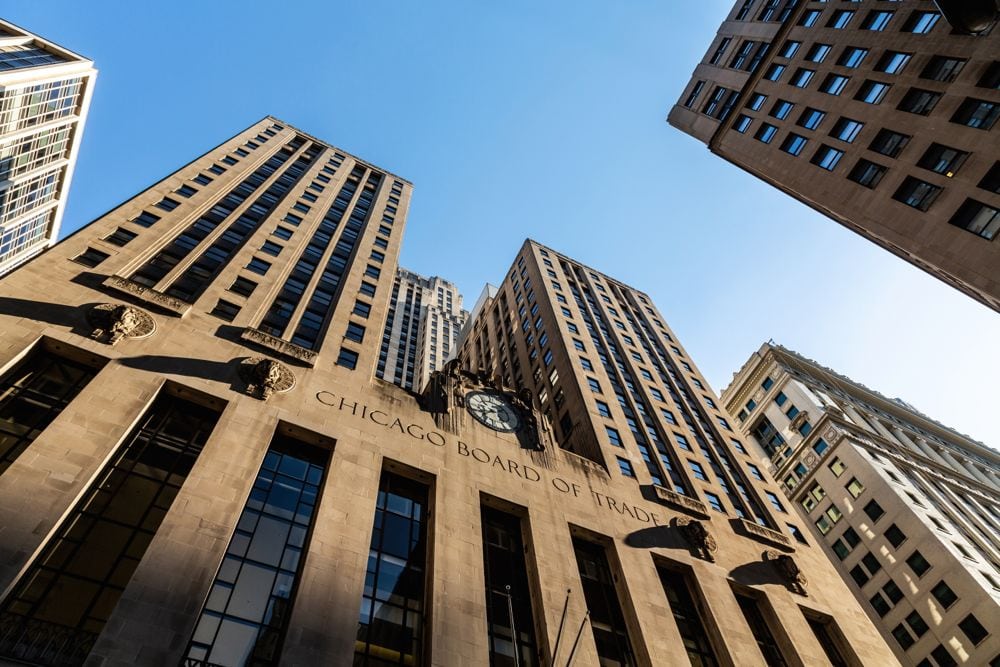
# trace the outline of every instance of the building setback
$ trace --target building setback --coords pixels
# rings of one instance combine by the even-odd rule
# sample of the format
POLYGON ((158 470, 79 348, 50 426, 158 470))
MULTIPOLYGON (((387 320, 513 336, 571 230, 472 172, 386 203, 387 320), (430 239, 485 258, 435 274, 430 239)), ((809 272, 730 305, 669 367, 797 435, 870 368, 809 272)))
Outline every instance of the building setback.
POLYGON ((760 447, 761 465, 776 477, 816 542, 820 543, 903 665, 996 665, 1000 655, 1000 456, 997 452, 927 417, 899 399, 888 398, 783 347, 766 343, 751 357, 722 395, 727 409, 736 414, 741 431, 760 447))
POLYGON ((96 72, 91 61, 0 19, 0 276, 54 243, 57 237, 88 111, 96 72))
POLYGON ((411 192, 409 182, 268 116, 85 227, 0 281, 0 660, 39 665, 409 665, 507 665, 515 664, 732 665, 892 665, 894 657, 823 553, 787 511, 774 480, 751 478, 747 450, 709 388, 646 296, 535 243, 525 243, 503 288, 485 297, 460 358, 433 375, 421 396, 375 377, 384 329, 411 192))
POLYGON ((847 4, 785 0, 740 0, 734 5, 668 118, 670 124, 704 143, 718 155, 994 309, 1000 310, 1000 170, 996 122, 1000 114, 1000 32, 994 29, 978 36, 953 31, 929 0, 890 3, 868 0, 847 4))
POLYGON ((436 276, 424 277, 400 267, 395 279, 383 334, 376 377, 409 389, 418 391, 423 388, 433 372, 440 369, 454 353, 459 334, 469 314, 462 309, 462 297, 453 283, 436 276))

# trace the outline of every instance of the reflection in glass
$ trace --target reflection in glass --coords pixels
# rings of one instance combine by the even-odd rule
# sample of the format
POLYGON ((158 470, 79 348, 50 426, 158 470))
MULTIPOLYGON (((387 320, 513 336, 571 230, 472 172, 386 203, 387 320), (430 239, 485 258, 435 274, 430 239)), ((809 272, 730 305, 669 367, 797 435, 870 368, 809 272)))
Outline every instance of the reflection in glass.
POLYGON ((573 545, 577 561, 587 607, 590 612, 590 621, 598 654, 602 667, 631 666, 636 665, 627 630, 626 623, 611 574, 604 547, 582 540, 574 538, 573 545))
POLYGON ((423 663, 425 572, 427 557, 427 508, 428 486, 391 473, 384 473, 381 477, 355 648, 354 665, 370 667, 388 665, 418 666, 423 663))
POLYGON ((198 621, 186 654, 186 664, 237 667, 245 665, 275 665, 279 663, 281 642, 289 620, 303 554, 307 548, 309 532, 313 523, 320 485, 329 456, 328 451, 278 434, 269 448, 198 621))
POLYGON ((39 665, 82 665, 134 572, 218 419, 217 411, 162 393, 155 401, 103 471, 0 608, 0 655, 39 665))
POLYGON ((0 475, 6 470, 94 377, 95 369, 57 356, 40 347, 36 347, 20 362, 0 380, 0 475))
POLYGON ((489 507, 482 507, 482 514, 488 629, 490 648, 490 665, 499 667, 514 666, 530 667, 538 664, 531 599, 525 561, 525 552, 522 536, 521 520, 517 517, 489 507), (511 615, 517 634, 517 651, 520 656, 519 664, 515 662, 515 649, 511 627, 511 615))
POLYGON ((705 628, 704 620, 699 613, 693 595, 695 594, 687 577, 680 573, 658 568, 661 581, 668 599, 669 605, 680 634, 689 659, 693 667, 714 667, 718 665, 705 628))

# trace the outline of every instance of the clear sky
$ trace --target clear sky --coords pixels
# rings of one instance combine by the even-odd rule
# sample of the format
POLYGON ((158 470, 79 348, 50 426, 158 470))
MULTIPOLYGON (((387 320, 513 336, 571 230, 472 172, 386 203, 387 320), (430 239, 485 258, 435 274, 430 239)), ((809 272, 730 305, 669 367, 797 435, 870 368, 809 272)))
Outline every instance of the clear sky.
POLYGON ((4 17, 93 59, 100 71, 62 234, 73 231, 269 113, 410 180, 416 185, 401 260, 411 270, 456 281, 471 307, 484 283, 500 281, 524 238, 531 237, 650 294, 717 392, 762 342, 772 339, 890 396, 900 396, 936 419, 995 447, 1000 446, 998 399, 1000 316, 709 153, 704 146, 666 125, 665 119, 730 6, 726 0, 436 2, 432 0, 173 2, 10 0, 4 17))

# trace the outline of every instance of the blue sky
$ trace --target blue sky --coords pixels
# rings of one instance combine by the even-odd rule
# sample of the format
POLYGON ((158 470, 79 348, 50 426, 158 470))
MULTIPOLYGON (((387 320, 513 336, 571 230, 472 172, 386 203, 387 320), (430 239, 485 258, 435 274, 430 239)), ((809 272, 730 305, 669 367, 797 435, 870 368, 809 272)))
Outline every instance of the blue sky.
POLYGON ((891 396, 900 396, 935 418, 993 446, 1000 444, 996 399, 1000 365, 1000 316, 721 160, 664 121, 731 4, 723 1, 535 2, 472 3, 389 0, 358 2, 93 2, 16 0, 6 4, 6 18, 93 59, 100 72, 62 233, 72 231, 269 113, 415 182, 402 259, 404 267, 456 281, 470 306, 486 281, 499 282, 524 238, 529 236, 651 294, 717 392, 753 351, 770 338, 891 396))

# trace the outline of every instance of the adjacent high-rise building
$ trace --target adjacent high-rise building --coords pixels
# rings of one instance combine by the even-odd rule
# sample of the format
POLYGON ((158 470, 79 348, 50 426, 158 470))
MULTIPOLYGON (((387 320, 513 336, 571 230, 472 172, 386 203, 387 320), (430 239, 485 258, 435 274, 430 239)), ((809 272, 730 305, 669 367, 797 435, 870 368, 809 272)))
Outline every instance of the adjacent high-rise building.
POLYGON ((376 377, 392 382, 406 389, 420 391, 434 371, 439 370, 455 353, 458 336, 469 314, 462 309, 462 297, 454 284, 437 276, 425 277, 399 267, 394 282, 382 338, 376 377))
POLYGON ((91 61, 0 19, 0 276, 54 243, 58 235, 89 106, 96 72, 91 61))
POLYGON ((768 342, 752 355, 723 394, 726 408, 736 416, 740 430, 759 446, 760 466, 772 473, 809 530, 811 538, 824 549, 904 666, 1000 665, 1000 453, 929 418, 899 398, 891 399, 783 347, 768 342))
POLYGON ((409 182, 269 116, 189 163, 0 280, 0 661, 39 665, 446 665, 892 665, 893 655, 771 478, 762 474, 707 384, 647 296, 533 241, 524 244, 501 288, 485 292, 459 357, 432 375, 420 396, 376 377, 411 191, 409 182))
POLYGON ((962 34, 944 21, 931 0, 895 2, 864 0, 848 4, 786 0, 739 0, 729 13, 668 118, 671 125, 705 143, 711 151, 996 310, 1000 310, 1000 163, 998 159, 1000 104, 1000 33, 995 28, 980 34, 962 34))

